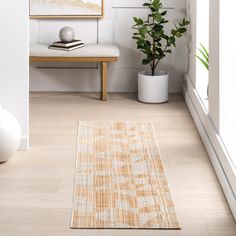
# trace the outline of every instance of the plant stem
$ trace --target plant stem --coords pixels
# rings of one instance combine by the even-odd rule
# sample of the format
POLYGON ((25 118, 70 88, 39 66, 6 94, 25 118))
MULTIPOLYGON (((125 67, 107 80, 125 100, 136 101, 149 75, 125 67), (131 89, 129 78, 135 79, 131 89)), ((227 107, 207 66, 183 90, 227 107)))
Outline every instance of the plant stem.
MULTIPOLYGON (((156 64, 155 66, 156 62, 156 50, 155 39, 153 36, 153 59, 152 72, 152 76, 156 75, 155 74, 156 64)), ((153 32, 154 30, 154 25, 152 30, 153 32)), ((154 23, 154 17, 153 19, 153 25, 154 23)))
MULTIPOLYGON (((159 61, 158 59, 155 65, 155 69, 161 60, 160 58, 159 61)), ((169 46, 166 46, 163 52, 164 53, 165 53, 168 47, 169 46)))
POLYGON ((156 75, 155 74, 155 70, 156 66, 155 63, 156 65, 155 56, 155 52, 156 48, 155 47, 155 43, 153 46, 153 59, 152 72, 152 76, 156 75))

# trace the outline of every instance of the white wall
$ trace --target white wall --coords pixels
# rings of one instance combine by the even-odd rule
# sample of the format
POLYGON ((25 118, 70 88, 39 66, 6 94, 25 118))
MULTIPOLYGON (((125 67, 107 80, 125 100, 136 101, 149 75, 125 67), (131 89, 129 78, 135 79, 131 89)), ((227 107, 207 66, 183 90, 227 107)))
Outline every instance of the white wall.
POLYGON ((0 102, 4 108, 10 112, 16 117, 20 124, 22 129, 22 138, 21 149, 27 148, 28 144, 28 4, 29 0, 0 0, 0 19, 1 25, 0 48, 0 102))
POLYGON ((187 82, 190 82, 195 88, 196 84, 196 52, 197 38, 196 33, 197 29, 196 24, 197 16, 196 7, 197 9, 197 4, 196 0, 188 0, 187 3, 187 17, 190 21, 191 22, 187 34, 188 55, 188 67, 187 72, 189 81, 185 81, 186 84, 185 85, 187 88, 187 82))
MULTIPOLYGON (((121 51, 121 56, 119 62, 109 66, 109 91, 113 91, 128 92, 137 90, 137 86, 136 79, 138 71, 143 70, 141 63, 141 54, 136 50, 135 43, 132 39, 132 32, 133 16, 138 16, 143 17, 147 15, 146 9, 136 7, 141 7, 144 0, 105 0, 105 17, 101 20, 30 20, 30 39, 31 43, 37 42, 49 44, 58 39, 58 32, 64 25, 69 25, 75 28, 78 37, 82 39, 85 43, 96 43, 113 42, 119 44, 121 51)), ((99 75, 97 65, 80 64, 76 66, 84 68, 82 69, 55 69, 55 64, 41 64, 36 66, 51 67, 50 69, 36 68, 35 64, 30 66, 30 91, 100 91, 99 75)), ((181 92, 183 80, 187 62, 186 55, 186 43, 184 38, 178 42, 177 50, 176 48, 173 54, 163 61, 161 68, 169 71, 171 76, 170 89, 171 92, 181 92)), ((163 0, 164 6, 176 8, 169 10, 168 16, 172 28, 173 23, 185 16, 186 10, 186 0, 163 0)), ((59 66, 75 66, 74 64, 59 64, 59 66)))

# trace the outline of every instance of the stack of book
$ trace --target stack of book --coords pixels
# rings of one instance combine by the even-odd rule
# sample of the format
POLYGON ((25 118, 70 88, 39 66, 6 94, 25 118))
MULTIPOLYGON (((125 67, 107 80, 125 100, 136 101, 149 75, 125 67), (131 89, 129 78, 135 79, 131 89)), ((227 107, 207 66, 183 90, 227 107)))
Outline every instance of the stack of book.
POLYGON ((65 43, 61 41, 55 42, 51 45, 50 44, 49 49, 58 50, 70 51, 80 48, 84 46, 84 43, 81 42, 81 40, 74 40, 68 43, 65 43))

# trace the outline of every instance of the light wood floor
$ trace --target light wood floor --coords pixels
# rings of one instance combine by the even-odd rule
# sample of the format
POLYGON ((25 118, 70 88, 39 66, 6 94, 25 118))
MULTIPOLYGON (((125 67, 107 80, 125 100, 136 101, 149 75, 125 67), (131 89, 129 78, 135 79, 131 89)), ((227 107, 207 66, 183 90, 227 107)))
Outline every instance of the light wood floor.
POLYGON ((31 149, 27 152, 19 152, 7 163, 0 166, 0 236, 72 236, 76 235, 85 236, 102 235, 123 236, 132 234, 138 236, 170 235, 177 236, 231 236, 236 235, 236 226, 203 146, 186 106, 180 95, 172 95, 170 103, 159 105, 149 105, 136 102, 134 94, 111 94, 108 102, 102 102, 96 99, 99 94, 33 93, 30 99, 30 141, 31 149), (175 202, 182 229, 181 231, 123 230, 69 230, 73 191, 73 183, 76 149, 76 142, 77 124, 78 120, 147 120, 154 121, 164 164, 172 195, 175 202))

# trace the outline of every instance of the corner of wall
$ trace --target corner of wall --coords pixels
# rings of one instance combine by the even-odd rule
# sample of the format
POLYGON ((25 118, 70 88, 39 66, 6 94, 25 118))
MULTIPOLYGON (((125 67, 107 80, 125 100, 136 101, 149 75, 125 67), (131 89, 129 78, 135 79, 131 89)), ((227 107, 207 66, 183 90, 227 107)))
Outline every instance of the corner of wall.
POLYGON ((29 141, 28 137, 22 137, 20 143, 20 147, 19 145, 18 151, 25 151, 29 150, 29 141))

